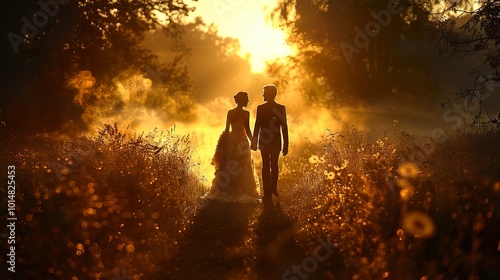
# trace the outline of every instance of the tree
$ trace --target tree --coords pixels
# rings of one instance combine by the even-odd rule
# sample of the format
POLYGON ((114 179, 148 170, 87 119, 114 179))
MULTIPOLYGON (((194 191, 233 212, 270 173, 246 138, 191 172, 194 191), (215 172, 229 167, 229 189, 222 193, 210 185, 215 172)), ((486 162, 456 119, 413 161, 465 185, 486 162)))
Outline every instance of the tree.
MULTIPOLYGON (((499 68, 500 64, 500 1, 494 0, 476 2, 470 1, 443 0, 441 9, 428 11, 432 18, 431 33, 434 39, 439 42, 442 53, 455 57, 480 56, 483 60, 483 64, 490 69, 490 74, 484 74, 478 69, 474 69, 471 74, 474 78, 473 86, 456 91, 457 99, 464 99, 470 102, 480 103, 479 109, 472 122, 485 125, 493 124, 500 128, 500 112, 497 108, 500 104, 489 104, 486 100, 491 94, 497 94, 500 84, 499 68), (487 115, 487 121, 482 120, 483 113, 487 115)), ((450 103, 445 101, 443 107, 450 103)))
POLYGON ((347 105, 370 105, 388 101, 425 107, 437 92, 438 86, 431 72, 434 50, 426 41, 426 29, 428 22, 426 11, 417 5, 393 1, 363 1, 345 0, 337 1, 329 0, 317 1, 281 0, 274 12, 274 21, 289 33, 289 41, 296 46, 299 51, 298 55, 290 58, 285 67, 290 69, 290 62, 302 71, 298 75, 304 79, 304 93, 313 100, 330 106, 347 105))
POLYGON ((179 25, 192 9, 182 0, 156 1, 150 0, 115 0, 111 1, 91 0, 51 0, 29 1, 2 2, 2 25, 2 66, 6 73, 2 75, 2 86, 5 90, 1 98, 3 119, 10 127, 25 127, 55 129, 67 120, 78 118, 80 109, 73 106, 71 102, 76 93, 66 88, 66 82, 69 76, 82 70, 89 70, 100 84, 110 83, 117 74, 129 69, 138 69, 153 64, 155 59, 151 52, 141 46, 144 32, 154 29, 166 22, 170 35, 177 38, 181 35, 179 25))
MULTIPOLYGON (((252 91, 253 87, 260 89, 262 85, 269 82, 267 78, 261 74, 251 73, 251 68, 249 62, 238 54, 240 47, 239 41, 233 38, 220 36, 215 26, 204 23, 201 18, 197 18, 194 22, 183 25, 182 45, 187 50, 187 54, 183 56, 179 62, 186 67, 193 84, 194 89, 193 96, 196 101, 200 103, 204 103, 212 101, 218 97, 229 97, 235 94, 237 91, 246 90, 252 91)), ((155 32, 147 35, 145 39, 145 45, 152 50, 154 54, 158 55, 160 61, 169 61, 175 58, 177 53, 173 50, 162 47, 175 44, 169 36, 164 36, 164 32, 155 32)))

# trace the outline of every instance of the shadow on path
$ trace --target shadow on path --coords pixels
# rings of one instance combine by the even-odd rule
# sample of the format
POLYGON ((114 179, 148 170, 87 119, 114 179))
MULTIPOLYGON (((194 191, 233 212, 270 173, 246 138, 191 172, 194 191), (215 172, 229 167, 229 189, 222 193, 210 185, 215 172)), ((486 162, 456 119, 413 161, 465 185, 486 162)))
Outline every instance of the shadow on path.
POLYGON ((286 216, 279 204, 274 206, 261 207, 258 212, 257 223, 253 229, 256 241, 255 243, 257 255, 256 267, 258 276, 257 279, 267 280, 282 279, 285 272, 290 269, 292 265, 300 264, 305 257, 304 253, 296 244, 294 240, 295 232, 292 221, 286 216))
MULTIPOLYGON (((295 225, 278 204, 273 207, 261 207, 256 211, 258 214, 257 222, 253 229, 255 236, 255 249, 258 257, 256 263, 257 275, 256 279, 267 280, 334 280, 347 279, 343 269, 343 261, 340 253, 334 244, 328 243, 326 238, 320 238, 321 242, 317 241, 312 245, 317 247, 305 253, 301 247, 297 246, 295 225)), ((309 248, 312 246, 303 245, 309 248)))
POLYGON ((295 245, 293 223, 287 218, 279 206, 275 207, 265 208, 262 205, 208 201, 199 211, 190 227, 186 232, 182 240, 178 240, 179 246, 176 254, 162 266, 161 274, 157 279, 181 279, 185 280, 194 279, 282 279, 282 274, 294 264, 300 264, 304 258, 304 253, 295 245))
POLYGON ((179 247, 176 255, 165 264, 161 279, 229 279, 227 275, 243 270, 248 266, 248 252, 245 251, 245 239, 248 235, 249 219, 257 205, 253 204, 248 204, 212 201, 207 201, 205 205, 200 209, 189 229, 187 229, 183 239, 178 241, 179 247))

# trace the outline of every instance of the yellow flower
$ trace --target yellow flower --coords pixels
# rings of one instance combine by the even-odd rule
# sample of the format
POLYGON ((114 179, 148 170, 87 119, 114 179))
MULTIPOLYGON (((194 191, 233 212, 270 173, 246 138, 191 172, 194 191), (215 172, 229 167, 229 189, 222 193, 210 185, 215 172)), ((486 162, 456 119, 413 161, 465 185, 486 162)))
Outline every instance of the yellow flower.
POLYGON ((397 171, 402 177, 409 178, 413 178, 417 176, 419 172, 418 166, 413 163, 408 162, 402 164, 398 167, 397 171))
POLYGON ((319 157, 315 155, 314 155, 309 158, 309 162, 312 164, 315 164, 319 162, 319 157))
POLYGON ((496 192, 500 192, 500 181, 497 181, 494 185, 494 191, 496 192))
POLYGON ((406 188, 401 190, 400 191, 400 196, 402 200, 406 201, 413 196, 414 190, 413 192, 413 188, 409 189, 411 188, 406 188))
POLYGON ((400 195, 401 199, 406 201, 414 195, 414 187, 405 179, 397 179, 396 182, 397 186, 401 188, 400 193, 400 195))
POLYGON ((409 213, 404 217, 403 222, 403 229, 408 233, 416 238, 421 238, 425 239, 433 236, 435 232, 435 226, 433 220, 425 213, 418 211, 414 211, 409 213))

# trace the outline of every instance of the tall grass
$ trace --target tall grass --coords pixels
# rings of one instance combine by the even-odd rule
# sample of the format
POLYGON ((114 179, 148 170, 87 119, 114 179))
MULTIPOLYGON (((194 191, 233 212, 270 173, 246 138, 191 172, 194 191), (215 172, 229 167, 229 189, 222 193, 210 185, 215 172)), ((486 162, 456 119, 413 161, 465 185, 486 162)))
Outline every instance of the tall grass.
POLYGON ((330 238, 344 260, 344 265, 328 262, 323 276, 334 275, 340 279, 496 279, 500 272, 495 263, 500 263, 499 241, 500 231, 499 221, 500 185, 500 135, 498 131, 458 133, 447 137, 443 143, 431 138, 414 137, 404 133, 376 137, 369 132, 353 130, 345 136, 331 133, 317 146, 305 144, 297 149, 307 152, 283 159, 285 171, 280 180, 284 209, 295 219, 298 230, 296 240, 307 251, 312 252, 318 236, 330 238))
MULTIPOLYGON (((313 252, 319 236, 336 244, 336 256, 323 262, 310 279, 466 279, 497 279, 499 274, 500 196, 500 133, 496 131, 457 133, 438 143, 433 138, 414 137, 402 132, 379 136, 354 129, 347 134, 331 133, 319 143, 297 143, 286 157, 280 159, 282 165, 279 186, 283 211, 294 222, 296 244, 305 252, 313 252)), ((204 232, 203 223, 195 226, 193 217, 199 214, 200 202, 204 189, 200 182, 201 174, 193 174, 189 136, 177 136, 173 130, 164 132, 156 130, 143 134, 126 135, 115 126, 105 125, 95 137, 77 136, 66 139, 47 135, 17 136, 2 139, 5 156, 0 159, 2 166, 16 165, 17 206, 16 213, 18 220, 17 235, 18 277, 24 279, 157 279, 165 263, 185 270, 194 264, 182 264, 174 259, 187 230, 194 228, 204 232)), ((276 231, 271 225, 261 228, 249 222, 249 232, 276 231)), ((244 272, 252 279, 268 279, 249 268, 244 272)), ((6 201, 6 188, 1 188, 2 202, 6 201)), ((205 209, 203 218, 214 219, 205 209)), ((249 250, 262 247, 247 244, 249 250)), ((183 252, 183 256, 189 259, 190 252, 183 252)), ((249 251, 247 255, 260 255, 249 251)))
MULTIPOLYGON (((17 232, 17 242, 18 265, 16 275, 22 279, 112 279, 124 275, 139 279, 150 279, 158 269, 156 261, 168 259, 175 250, 177 237, 184 231, 196 207, 197 199, 203 192, 196 175, 191 173, 189 136, 177 137, 173 130, 165 132, 157 131, 128 137, 114 126, 105 125, 95 137, 78 136, 63 141, 49 136, 36 136, 28 138, 12 138, 7 146, 8 156, 2 159, 2 166, 16 165, 17 201, 16 214, 19 220, 17 232)), ((7 197, 2 192, 2 201, 7 197)))

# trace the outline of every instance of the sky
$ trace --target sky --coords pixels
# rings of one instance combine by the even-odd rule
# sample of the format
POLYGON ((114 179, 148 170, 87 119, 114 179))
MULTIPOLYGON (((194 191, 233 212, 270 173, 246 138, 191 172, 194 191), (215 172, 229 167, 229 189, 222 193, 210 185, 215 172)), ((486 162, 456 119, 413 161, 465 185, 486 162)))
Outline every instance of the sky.
POLYGON ((240 55, 244 57, 249 54, 251 66, 253 72, 263 72, 266 66, 265 62, 268 60, 288 55, 292 52, 285 40, 286 37, 284 32, 278 29, 273 28, 268 15, 276 5, 277 0, 254 0, 250 1, 244 0, 222 0, 212 1, 202 0, 191 4, 197 8, 191 17, 202 17, 207 24, 213 24, 217 26, 220 35, 224 37, 232 37, 238 39, 241 45, 241 51, 240 55))

